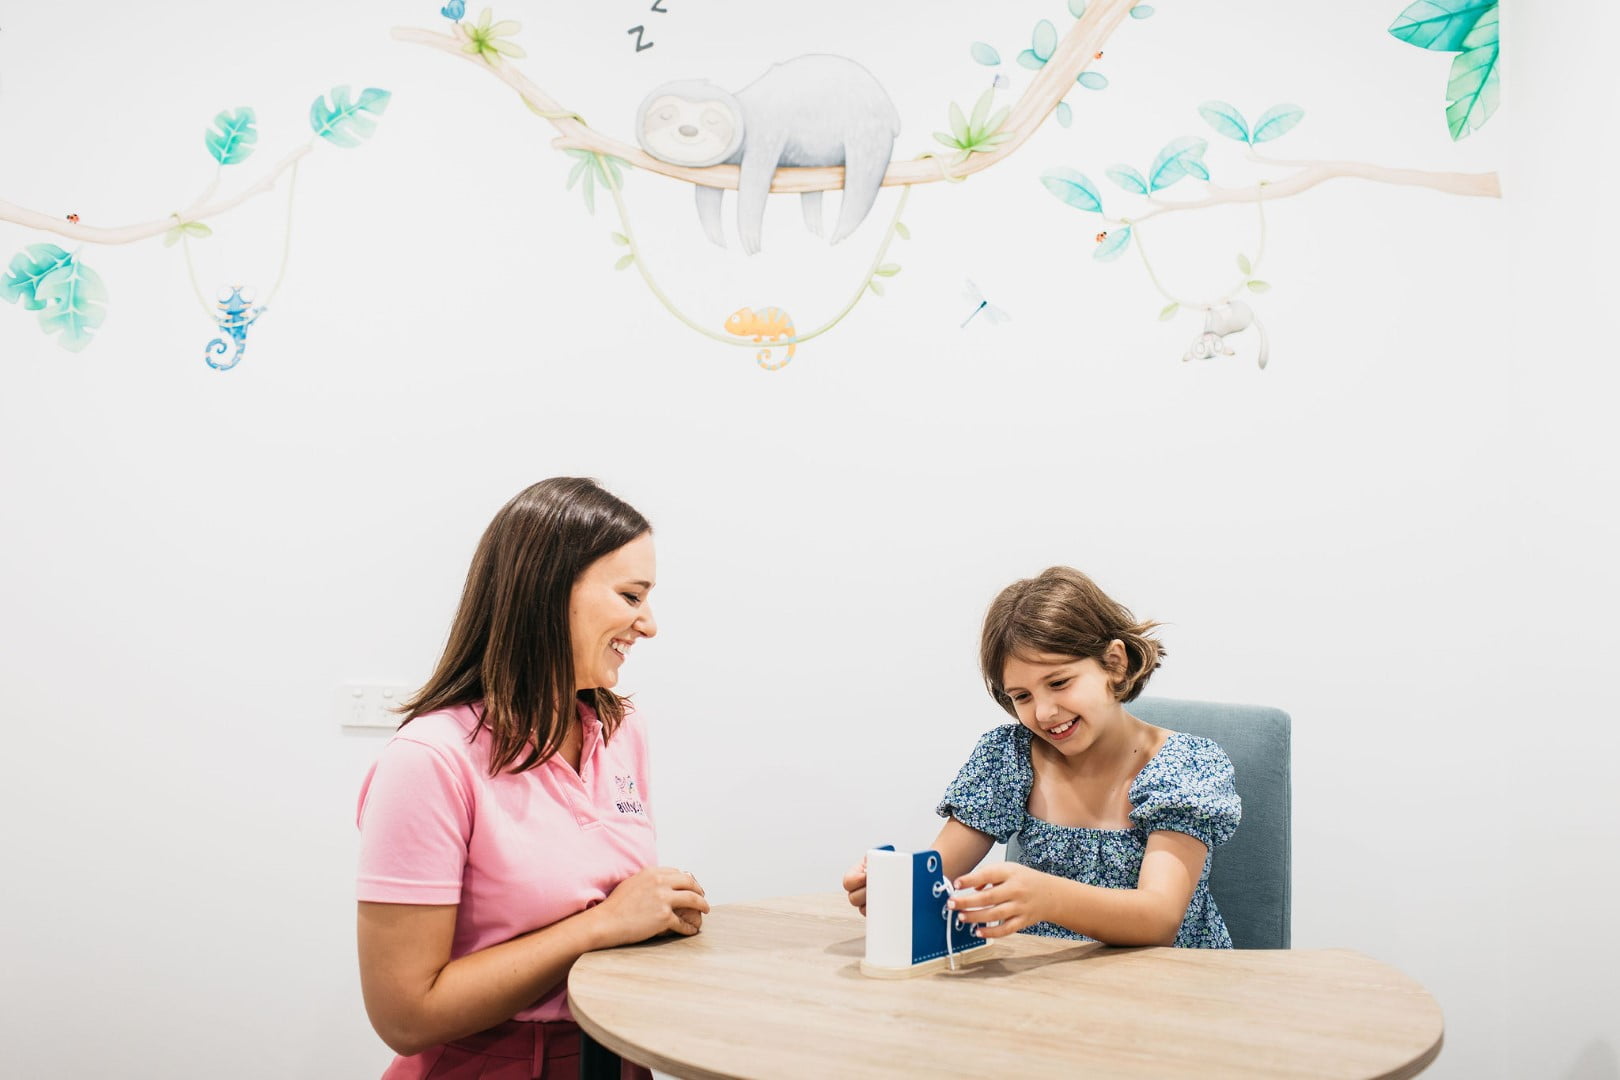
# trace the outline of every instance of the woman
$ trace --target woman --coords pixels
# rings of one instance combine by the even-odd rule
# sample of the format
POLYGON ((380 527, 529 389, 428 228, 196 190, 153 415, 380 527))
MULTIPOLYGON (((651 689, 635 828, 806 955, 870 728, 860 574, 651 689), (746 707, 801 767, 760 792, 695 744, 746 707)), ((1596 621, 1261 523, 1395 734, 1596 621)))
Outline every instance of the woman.
MULTIPOLYGON (((444 654, 428 684, 405 706, 405 719, 367 776, 361 792, 358 938, 362 988, 372 1026, 398 1056, 384 1080, 470 1074, 491 1080, 578 1075, 579 1033, 566 1004, 566 976, 581 954, 666 933, 695 934, 708 907, 701 886, 686 872, 656 865, 643 720, 612 688, 630 648, 657 632, 648 597, 656 577, 651 527, 638 512, 587 479, 553 478, 526 488, 497 514, 478 545, 444 654)), ((626 1063, 624 1076, 647 1077, 646 1069, 626 1063)))

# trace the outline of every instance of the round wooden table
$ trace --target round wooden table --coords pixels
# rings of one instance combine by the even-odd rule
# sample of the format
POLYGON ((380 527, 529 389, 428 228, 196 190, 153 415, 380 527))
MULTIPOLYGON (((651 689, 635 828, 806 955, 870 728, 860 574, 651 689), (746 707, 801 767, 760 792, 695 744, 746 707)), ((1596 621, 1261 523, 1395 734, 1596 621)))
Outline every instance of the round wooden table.
POLYGON ((993 1077, 1291 1077, 1390 1078, 1414 1076, 1435 1059, 1442 1045, 1443 1021, 1437 1002, 1412 978, 1351 949, 1225 951, 1165 948, 1118 948, 1018 934, 994 943, 995 956, 950 972, 894 981, 861 975, 865 924, 839 893, 718 906, 707 918, 701 933, 584 955, 569 975, 568 998, 576 1020, 595 1040, 622 1055, 679 1078, 952 1076, 993 1077))

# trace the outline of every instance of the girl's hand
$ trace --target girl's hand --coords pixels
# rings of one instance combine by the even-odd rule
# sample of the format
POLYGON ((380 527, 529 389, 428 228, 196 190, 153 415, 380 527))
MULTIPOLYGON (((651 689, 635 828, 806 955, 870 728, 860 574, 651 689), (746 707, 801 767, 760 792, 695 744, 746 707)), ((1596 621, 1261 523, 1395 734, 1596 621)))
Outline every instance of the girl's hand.
POLYGON ((867 880, 866 859, 864 855, 861 860, 844 875, 842 885, 848 895, 849 902, 860 910, 862 916, 866 914, 866 886, 867 880))
POLYGON ((652 867, 643 870, 619 883, 605 900, 593 909, 604 928, 605 946, 639 942, 667 931, 689 936, 700 931, 703 914, 711 910, 703 890, 694 877, 686 871, 668 867, 652 867))
POLYGON ((974 924, 997 922, 998 926, 975 926, 974 933, 982 938, 994 938, 1009 935, 1041 921, 1048 921, 1056 881, 1053 877, 1017 863, 1003 863, 981 868, 958 878, 954 886, 959 889, 981 889, 976 895, 953 898, 948 903, 964 922, 974 924))

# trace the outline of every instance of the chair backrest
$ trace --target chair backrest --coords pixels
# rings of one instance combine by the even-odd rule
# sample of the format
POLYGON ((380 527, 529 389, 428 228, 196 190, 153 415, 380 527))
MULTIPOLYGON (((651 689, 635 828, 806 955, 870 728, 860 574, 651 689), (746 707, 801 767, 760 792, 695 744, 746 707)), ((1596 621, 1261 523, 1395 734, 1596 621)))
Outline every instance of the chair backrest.
POLYGON ((1291 721, 1288 714, 1276 708, 1144 697, 1126 706, 1133 715, 1159 726, 1208 738, 1221 745, 1234 765, 1236 789, 1242 801, 1242 821, 1233 838, 1217 850, 1211 867, 1210 890, 1237 948, 1288 948, 1290 944, 1291 902, 1291 721))
MULTIPOLYGON (((1216 851, 1211 870, 1210 889, 1236 948, 1288 948, 1290 944, 1291 904, 1291 722, 1288 714, 1276 708, 1157 698, 1141 698, 1126 706, 1132 714, 1155 725, 1211 739, 1221 746, 1233 763, 1236 787, 1242 802, 1242 821, 1234 837, 1216 851)), ((1008 844, 1007 859, 1017 860, 1017 840, 1008 844)))

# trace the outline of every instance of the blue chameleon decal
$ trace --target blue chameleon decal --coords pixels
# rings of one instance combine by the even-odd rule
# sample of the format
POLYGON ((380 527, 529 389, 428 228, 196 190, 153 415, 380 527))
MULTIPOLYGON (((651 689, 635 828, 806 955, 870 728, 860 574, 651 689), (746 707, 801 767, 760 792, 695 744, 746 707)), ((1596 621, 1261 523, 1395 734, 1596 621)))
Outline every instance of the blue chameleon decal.
POLYGON ((228 338, 236 343, 235 351, 226 362, 216 362, 212 354, 223 356, 229 349, 229 343, 224 336, 212 339, 205 350, 205 361, 214 369, 224 371, 234 368, 240 361, 245 351, 248 328, 268 309, 264 306, 249 308, 249 301, 243 299, 241 287, 232 287, 229 296, 218 301, 219 314, 216 318, 221 329, 228 338))

